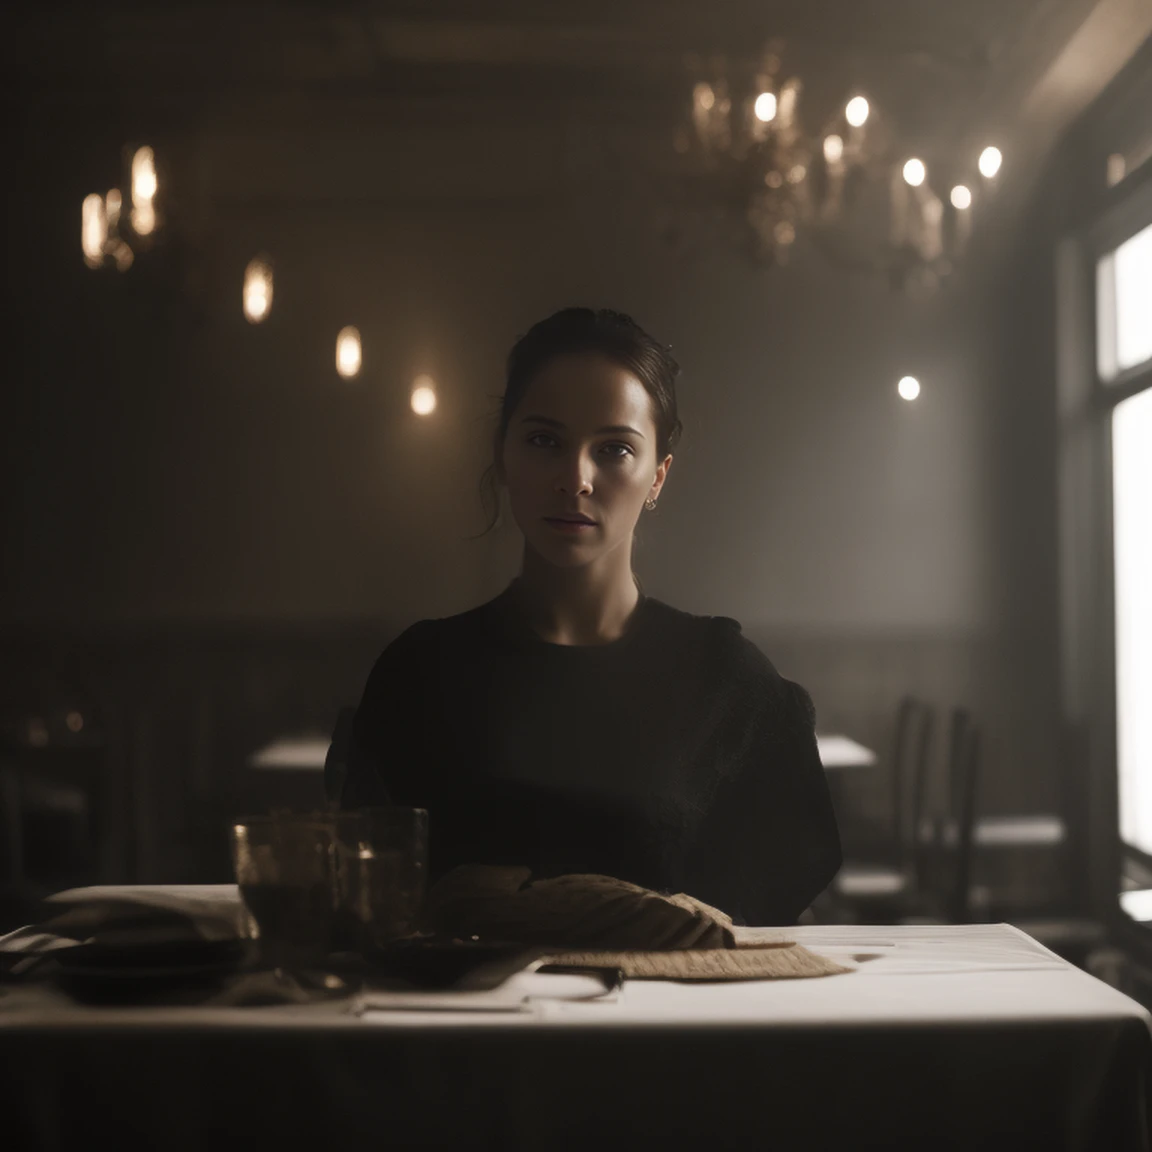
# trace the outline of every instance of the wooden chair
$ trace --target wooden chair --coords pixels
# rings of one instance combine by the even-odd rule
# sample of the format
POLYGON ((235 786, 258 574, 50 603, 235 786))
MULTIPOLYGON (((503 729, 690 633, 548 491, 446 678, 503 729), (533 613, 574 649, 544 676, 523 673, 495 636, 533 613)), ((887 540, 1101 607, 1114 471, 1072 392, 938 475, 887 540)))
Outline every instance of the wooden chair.
POLYGON ((817 910, 817 917, 850 922, 888 922, 909 908, 909 902, 920 889, 925 865, 923 825, 928 756, 933 720, 931 707, 912 696, 904 696, 898 705, 894 731, 893 756, 891 837, 888 851, 883 858, 846 861, 834 880, 828 898, 817 910))
POLYGON ((951 720, 948 783, 948 809, 941 827, 942 831, 933 848, 942 865, 940 886, 935 890, 936 901, 945 921, 953 923, 970 923, 972 914, 971 891, 973 849, 979 774, 981 734, 967 709, 955 708, 951 720))

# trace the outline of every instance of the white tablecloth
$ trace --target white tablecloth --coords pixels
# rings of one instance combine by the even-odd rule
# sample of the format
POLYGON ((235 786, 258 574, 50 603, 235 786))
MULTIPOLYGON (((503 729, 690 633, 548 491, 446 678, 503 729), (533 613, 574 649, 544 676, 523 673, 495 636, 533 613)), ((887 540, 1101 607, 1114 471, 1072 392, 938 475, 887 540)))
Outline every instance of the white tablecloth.
POLYGON ((0 1115, 35 1147, 64 1147, 89 1140, 94 1115, 113 1110, 118 1139, 159 1139, 162 1147, 352 1147, 369 1139, 378 1147, 586 1148, 628 1142, 638 1147, 1036 1148, 1145 1149, 1152 1047, 1150 1015, 1133 1000, 1068 964, 1010 925, 932 927, 811 926, 785 930, 746 929, 751 936, 786 936, 854 966, 849 974, 814 979, 697 985, 634 981, 599 1001, 552 999, 548 988, 579 994, 570 977, 523 976, 524 1010, 452 1011, 446 1003, 430 1011, 376 1011, 362 1003, 239 1009, 88 1009, 26 994, 0 996, 0 1063, 10 1072, 0 1090, 0 1115))

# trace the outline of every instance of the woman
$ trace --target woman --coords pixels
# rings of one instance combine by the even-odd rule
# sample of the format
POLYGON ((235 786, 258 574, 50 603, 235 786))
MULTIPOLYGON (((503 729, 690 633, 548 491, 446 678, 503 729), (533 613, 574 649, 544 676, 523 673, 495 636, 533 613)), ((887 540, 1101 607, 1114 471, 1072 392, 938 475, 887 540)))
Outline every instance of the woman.
POLYGON ((630 565, 634 530, 644 509, 656 509, 680 431, 673 383, 680 369, 669 353, 626 315, 571 307, 535 325, 512 349, 494 444, 493 470, 524 538, 522 573, 495 599, 454 617, 416 622, 387 647, 373 668, 352 724, 353 753, 339 800, 343 807, 390 803, 428 808, 432 878, 462 863, 526 865, 539 877, 583 872, 610 875, 657 891, 690 893, 748 924, 790 925, 830 882, 842 862, 838 832, 814 736, 814 708, 805 690, 781 677, 733 619, 692 615, 646 596, 630 565))

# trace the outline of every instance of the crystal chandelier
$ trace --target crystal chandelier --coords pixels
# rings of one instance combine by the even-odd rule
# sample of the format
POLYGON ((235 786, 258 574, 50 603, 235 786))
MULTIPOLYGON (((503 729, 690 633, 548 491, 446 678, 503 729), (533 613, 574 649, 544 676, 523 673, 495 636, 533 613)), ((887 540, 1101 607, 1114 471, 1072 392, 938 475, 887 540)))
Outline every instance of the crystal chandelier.
POLYGON ((729 81, 721 62, 707 79, 698 79, 692 90, 691 122, 677 134, 677 152, 694 155, 712 197, 737 218, 744 241, 756 261, 768 265, 786 263, 796 243, 805 236, 829 258, 843 265, 885 275, 895 287, 933 288, 953 270, 969 236, 973 196, 967 185, 954 186, 947 204, 932 188, 924 161, 900 156, 893 142, 891 128, 862 95, 853 95, 813 134, 801 122, 802 81, 796 76, 783 77, 778 50, 769 47, 760 66, 740 84, 729 81))

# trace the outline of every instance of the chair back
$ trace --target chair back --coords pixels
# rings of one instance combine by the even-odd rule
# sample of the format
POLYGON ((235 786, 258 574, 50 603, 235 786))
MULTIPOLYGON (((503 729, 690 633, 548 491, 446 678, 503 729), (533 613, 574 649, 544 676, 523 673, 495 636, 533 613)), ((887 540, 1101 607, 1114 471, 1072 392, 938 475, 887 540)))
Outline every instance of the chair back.
POLYGON ((932 710, 928 704, 908 694, 900 700, 897 712, 893 760, 893 784, 894 840, 897 847, 900 866, 910 872, 917 883, 922 882, 925 865, 924 855, 925 843, 920 831, 924 810, 928 758, 933 722, 932 710))
POLYGON ((945 845, 948 861, 946 890, 943 894, 948 917, 953 923, 969 923, 971 918, 970 898, 973 852, 973 835, 976 812, 981 738, 979 728, 966 709, 957 707, 952 711, 949 749, 948 794, 945 845))

